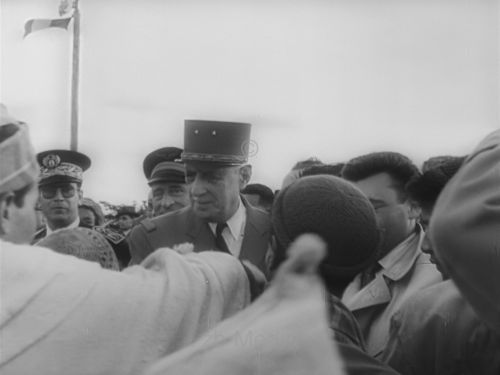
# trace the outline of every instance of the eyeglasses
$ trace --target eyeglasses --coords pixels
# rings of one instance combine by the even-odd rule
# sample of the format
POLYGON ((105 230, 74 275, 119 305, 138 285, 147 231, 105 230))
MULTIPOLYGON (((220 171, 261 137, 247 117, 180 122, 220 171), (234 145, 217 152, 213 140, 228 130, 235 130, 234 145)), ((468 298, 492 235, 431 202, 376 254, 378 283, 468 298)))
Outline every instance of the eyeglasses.
POLYGON ((63 198, 71 198, 75 196, 76 190, 74 186, 68 184, 68 185, 45 186, 40 188, 40 192, 42 197, 45 199, 52 199, 57 196, 57 191, 61 191, 60 192, 63 198))

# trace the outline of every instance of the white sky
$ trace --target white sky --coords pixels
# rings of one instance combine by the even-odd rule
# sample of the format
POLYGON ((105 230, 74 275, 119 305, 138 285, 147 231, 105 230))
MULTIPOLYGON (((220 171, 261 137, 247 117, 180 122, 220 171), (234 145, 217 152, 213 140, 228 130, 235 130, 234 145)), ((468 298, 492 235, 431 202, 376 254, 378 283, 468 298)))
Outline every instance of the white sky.
MULTIPOLYGON (((187 118, 248 121, 253 124, 252 137, 258 144, 258 154, 250 160, 254 171, 253 180, 278 188, 284 175, 296 161, 314 155, 326 162, 343 161, 366 152, 388 150, 403 152, 420 164, 427 157, 440 154, 465 154, 486 134, 499 126, 499 6, 497 0, 167 0, 80 0, 82 19, 80 110, 80 150, 92 157, 93 165, 85 177, 84 188, 86 196, 115 203, 129 203, 145 199, 148 189, 142 171, 142 160, 151 150, 164 146, 183 146, 183 120, 187 118)), ((23 40, 24 22, 30 18, 57 18, 59 0, 1 0, 1 71, 0 99, 14 115, 30 124, 36 150, 69 147, 71 30, 49 29, 36 32, 23 40)))

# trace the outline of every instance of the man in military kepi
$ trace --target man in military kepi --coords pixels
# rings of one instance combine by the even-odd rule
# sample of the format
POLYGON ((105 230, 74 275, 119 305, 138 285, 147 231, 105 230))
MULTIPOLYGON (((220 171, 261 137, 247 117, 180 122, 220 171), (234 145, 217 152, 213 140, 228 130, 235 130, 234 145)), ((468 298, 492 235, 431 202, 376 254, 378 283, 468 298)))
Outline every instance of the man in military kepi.
POLYGON ((268 274, 268 267, 272 257, 272 251, 270 247, 270 219, 268 214, 249 205, 240 192, 250 180, 252 169, 247 163, 250 140, 250 124, 242 123, 196 120, 185 120, 184 152, 181 157, 186 166, 186 180, 189 185, 191 205, 180 210, 160 216, 151 220, 145 220, 133 229, 129 237, 129 241, 132 257, 131 264, 139 263, 150 253, 159 248, 188 242, 194 244, 194 251, 215 250, 226 252, 238 258, 248 260, 268 274))
POLYGON ((163 147, 152 152, 145 157, 143 164, 143 170, 151 190, 151 199, 153 214, 154 217, 183 208, 189 204, 189 194, 185 179, 185 167, 181 159, 182 149, 175 147, 163 147))
MULTIPOLYGON (((91 166, 91 159, 86 155, 77 151, 67 150, 50 150, 37 154, 37 160, 40 165, 39 190, 39 206, 46 220, 46 227, 38 231, 35 235, 33 243, 38 242, 55 231, 63 229, 69 229, 87 226, 85 222, 81 222, 79 216, 79 206, 83 200, 83 193, 81 188, 83 181, 83 173, 91 166)), ((89 228, 100 233, 109 243, 113 249, 118 260, 121 268, 127 265, 130 259, 128 244, 124 236, 108 228, 100 226, 89 228)))
POLYGON ((79 227, 80 222, 78 212, 78 206, 83 196, 81 188, 83 176, 83 172, 89 168, 91 163, 90 158, 84 154, 76 151, 64 150, 51 150, 42 152, 37 155, 37 160, 40 165, 39 188, 39 203, 46 220, 46 227, 42 229, 35 234, 34 242, 37 242, 51 233, 56 230, 79 227))

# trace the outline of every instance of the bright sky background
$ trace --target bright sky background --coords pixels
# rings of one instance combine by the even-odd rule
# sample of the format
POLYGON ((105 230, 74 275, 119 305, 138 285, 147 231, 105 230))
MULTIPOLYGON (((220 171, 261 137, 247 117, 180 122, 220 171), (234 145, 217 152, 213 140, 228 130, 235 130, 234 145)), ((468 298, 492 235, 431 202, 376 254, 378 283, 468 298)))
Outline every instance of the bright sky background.
MULTIPOLYGON (((296 161, 315 155, 326 162, 344 161, 366 152, 388 150, 403 152, 420 164, 429 156, 448 154, 465 154, 486 134, 499 126, 499 5, 497 0, 93 0, 80 0, 82 18, 80 110, 80 150, 92 157, 93 165, 85 175, 84 192, 89 197, 114 203, 129 203, 146 199, 148 189, 142 171, 142 160, 151 150, 164 146, 183 146, 183 120, 187 118, 247 121, 253 123, 252 138, 258 143, 258 154, 250 160, 254 170, 253 181, 279 188, 282 178, 296 161)), ((24 22, 30 18, 57 18, 59 0, 1 0, 1 71, 0 99, 14 115, 30 124, 36 150, 69 147, 70 102, 71 30, 51 29, 39 31, 23 40, 24 22)))

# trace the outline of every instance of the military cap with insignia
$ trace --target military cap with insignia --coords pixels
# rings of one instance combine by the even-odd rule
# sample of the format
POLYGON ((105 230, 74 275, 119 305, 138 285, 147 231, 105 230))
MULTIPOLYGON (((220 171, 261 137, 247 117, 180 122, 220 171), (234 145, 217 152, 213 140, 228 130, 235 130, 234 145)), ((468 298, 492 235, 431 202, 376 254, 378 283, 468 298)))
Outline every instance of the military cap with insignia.
POLYGON ((156 150, 147 155, 143 162, 143 170, 149 185, 156 182, 185 183, 185 167, 181 160, 182 149, 175 147, 165 147, 156 150))
POLYGON ((225 165, 240 165, 248 162, 248 157, 250 142, 250 136, 251 124, 247 123, 198 120, 185 120, 184 149, 182 156, 182 162, 207 162, 225 165))
POLYGON ((82 180, 83 171, 85 171, 91 166, 91 161, 89 157, 82 153, 70 150, 49 150, 37 154, 37 159, 40 166, 40 171, 39 184, 40 186, 52 183, 61 182, 73 182, 81 184, 82 180))

